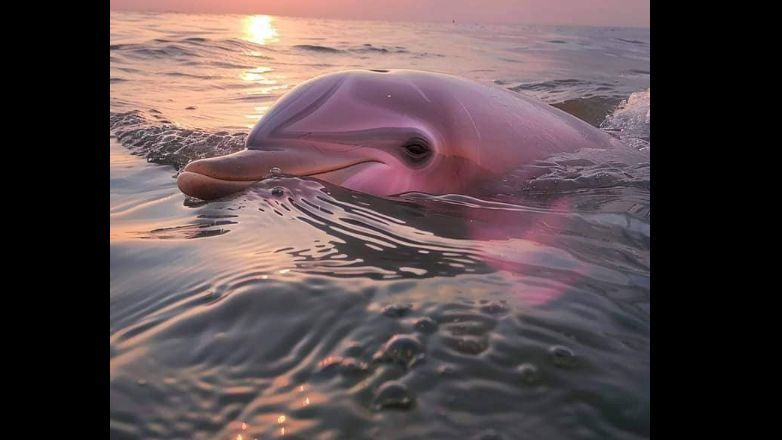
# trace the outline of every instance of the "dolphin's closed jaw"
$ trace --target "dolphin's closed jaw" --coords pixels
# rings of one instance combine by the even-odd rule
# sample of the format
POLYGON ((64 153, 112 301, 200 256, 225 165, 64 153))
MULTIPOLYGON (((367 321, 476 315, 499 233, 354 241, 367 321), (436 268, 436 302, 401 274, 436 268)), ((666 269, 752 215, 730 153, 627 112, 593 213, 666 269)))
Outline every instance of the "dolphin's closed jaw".
POLYGON ((180 190, 186 195, 204 200, 211 200, 226 196, 241 191, 256 181, 235 181, 218 179, 194 172, 182 171, 177 178, 177 184, 180 190))
POLYGON ((177 183, 181 191, 190 196, 205 200, 216 199, 240 191, 269 175, 273 168, 279 168, 283 174, 302 176, 326 176, 335 171, 351 168, 360 164, 378 161, 359 156, 354 152, 325 154, 317 148, 300 147, 302 148, 282 149, 271 151, 247 150, 224 156, 198 160, 187 165, 177 178, 177 183))
POLYGON ((268 174, 270 169, 265 163, 268 162, 268 157, 269 153, 251 150, 246 150, 224 156, 198 160, 190 163, 182 170, 188 172, 204 175, 215 179, 231 181, 258 181, 268 174))

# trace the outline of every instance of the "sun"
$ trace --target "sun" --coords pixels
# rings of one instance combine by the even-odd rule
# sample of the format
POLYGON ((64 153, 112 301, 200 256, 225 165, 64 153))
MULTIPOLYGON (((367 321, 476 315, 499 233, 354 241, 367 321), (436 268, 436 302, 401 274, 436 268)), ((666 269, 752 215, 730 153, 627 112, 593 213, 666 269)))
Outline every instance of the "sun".
POLYGON ((244 22, 245 34, 245 39, 252 42, 262 45, 272 41, 276 41, 278 35, 277 31, 273 25, 273 17, 266 15, 256 15, 247 17, 244 22))

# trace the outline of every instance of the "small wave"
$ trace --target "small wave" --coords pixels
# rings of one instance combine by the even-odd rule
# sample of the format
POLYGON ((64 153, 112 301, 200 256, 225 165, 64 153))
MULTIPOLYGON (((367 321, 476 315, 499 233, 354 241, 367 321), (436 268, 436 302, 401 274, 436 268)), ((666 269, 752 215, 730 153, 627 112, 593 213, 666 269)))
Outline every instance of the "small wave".
POLYGON ((173 239, 194 239, 212 237, 225 234, 231 231, 225 227, 237 223, 233 221, 224 220, 222 221, 203 221, 190 225, 160 228, 147 232, 138 233, 140 239, 158 239, 162 240, 173 239))
POLYGON ((247 94, 249 95, 239 96, 231 98, 232 101, 247 102, 256 102, 273 101, 279 98, 279 95, 267 94, 247 94))
POLYGON ((618 97, 614 96, 594 96, 584 98, 572 99, 556 103, 552 103, 552 105, 587 122, 597 128, 622 100, 618 97))
POLYGON ((646 45, 646 43, 642 41, 626 39, 621 38, 617 38, 616 40, 632 44, 641 45, 646 45))
MULTIPOLYGON (((257 66, 246 64, 239 64, 230 62, 222 61, 210 61, 203 64, 211 66, 224 68, 237 69, 251 69, 257 67, 257 66)), ((259 56, 258 58, 267 59, 271 59, 271 57, 259 56)))
POLYGON ((557 90, 563 88, 571 89, 575 87, 585 87, 594 86, 595 84, 603 86, 611 86, 611 84, 603 83, 594 83, 589 81, 576 79, 558 79, 554 80, 535 82, 521 84, 511 88, 514 91, 526 90, 531 91, 544 91, 557 90))
POLYGON ((141 70, 133 68, 128 67, 116 66, 112 66, 112 69, 114 69, 122 71, 128 73, 137 73, 141 72, 141 70))
POLYGON ((325 46, 313 45, 294 45, 293 48, 303 50, 324 53, 341 53, 344 51, 334 48, 325 46))
POLYGON ((353 52, 357 52, 361 53, 366 52, 389 53, 391 51, 385 48, 375 47, 362 47, 364 48, 360 48, 352 49, 353 52))
POLYGON ((501 61, 509 62, 511 63, 524 64, 527 62, 526 61, 518 59, 514 59, 505 57, 501 57, 497 58, 501 61))
POLYGON ((127 56, 140 57, 163 58, 176 57, 196 57, 200 54, 175 44, 171 44, 160 47, 144 45, 142 44, 120 44, 110 46, 110 50, 123 51, 127 56))
POLYGON ((206 75, 202 75, 180 72, 165 72, 161 74, 163 75, 177 77, 183 77, 201 79, 207 80, 219 78, 218 76, 206 75))
POLYGON ((646 149, 650 148, 650 89, 633 93, 620 105, 615 112, 608 116, 601 126, 604 130, 614 133, 624 142, 640 150, 646 149))
POLYGON ((128 148, 132 153, 145 157, 149 162, 173 166, 179 170, 192 160, 228 154, 244 149, 247 133, 212 132, 196 129, 187 129, 176 125, 167 120, 155 110, 150 110, 149 115, 135 109, 134 111, 110 114, 110 131, 124 147, 128 148))
POLYGON ((609 114, 620 104, 624 97, 619 93, 614 84, 576 79, 555 79, 550 80, 518 84, 514 86, 515 81, 505 80, 495 80, 496 84, 503 86, 512 91, 529 93, 544 101, 589 123, 597 128, 609 114))
MULTIPOLYGON (((406 48, 400 46, 390 47, 380 47, 367 43, 357 47, 352 47, 345 49, 339 49, 331 47, 318 45, 296 45, 292 48, 323 53, 348 53, 365 54, 372 53, 379 54, 402 53, 410 53, 406 48)), ((421 56, 430 55, 426 53, 417 54, 421 56)))
MULTIPOLYGON (((250 51, 257 50, 261 48, 265 51, 274 51, 267 46, 263 46, 252 42, 240 39, 224 39, 226 40, 210 41, 208 47, 213 47, 225 51, 231 52, 244 51, 250 51)), ((201 45, 201 43, 191 42, 193 44, 201 45)))

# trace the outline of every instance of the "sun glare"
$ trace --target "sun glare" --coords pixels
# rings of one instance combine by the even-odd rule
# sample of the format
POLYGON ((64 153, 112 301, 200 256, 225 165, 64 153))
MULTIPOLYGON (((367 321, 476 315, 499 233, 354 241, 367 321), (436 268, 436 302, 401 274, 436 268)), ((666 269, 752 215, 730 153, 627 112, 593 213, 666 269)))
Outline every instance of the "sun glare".
POLYGON ((273 25, 273 20, 271 16, 265 15, 257 15, 253 16, 247 17, 244 24, 245 28, 245 39, 252 42, 263 45, 269 42, 276 41, 278 35, 277 31, 273 25))

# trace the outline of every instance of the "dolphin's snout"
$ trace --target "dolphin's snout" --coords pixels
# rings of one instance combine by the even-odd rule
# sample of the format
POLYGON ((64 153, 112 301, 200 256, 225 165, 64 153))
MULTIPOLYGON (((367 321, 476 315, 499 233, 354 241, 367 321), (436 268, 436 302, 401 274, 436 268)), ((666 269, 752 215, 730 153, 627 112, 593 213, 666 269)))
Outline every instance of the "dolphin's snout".
POLYGON ((226 196, 240 191, 253 184, 256 181, 236 181, 216 179, 199 173, 187 171, 182 171, 177 178, 177 184, 180 190, 186 195, 204 200, 211 200, 226 196))
POLYGON ((185 172, 191 172, 222 180, 239 181, 257 181, 263 178, 268 172, 262 159, 263 153, 256 151, 247 150, 224 156, 197 160, 190 163, 182 170, 185 172))
POLYGON ((222 197, 240 191, 263 178, 266 173, 257 160, 260 153, 256 151, 243 151, 225 156, 196 160, 185 166, 177 179, 177 185, 182 192, 190 196, 205 200, 210 200, 222 197))

